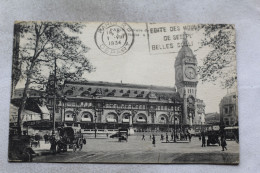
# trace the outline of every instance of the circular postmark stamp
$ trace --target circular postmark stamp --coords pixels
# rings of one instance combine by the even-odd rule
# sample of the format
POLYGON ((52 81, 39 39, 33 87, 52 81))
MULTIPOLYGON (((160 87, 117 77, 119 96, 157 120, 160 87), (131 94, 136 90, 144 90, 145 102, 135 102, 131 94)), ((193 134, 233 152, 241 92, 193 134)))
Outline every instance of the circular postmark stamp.
POLYGON ((97 46, 100 50, 108 55, 115 56, 121 55, 127 52, 131 47, 134 41, 134 33, 132 28, 126 23, 118 23, 110 22, 108 23, 102 23, 97 29, 95 35, 95 41, 97 46))

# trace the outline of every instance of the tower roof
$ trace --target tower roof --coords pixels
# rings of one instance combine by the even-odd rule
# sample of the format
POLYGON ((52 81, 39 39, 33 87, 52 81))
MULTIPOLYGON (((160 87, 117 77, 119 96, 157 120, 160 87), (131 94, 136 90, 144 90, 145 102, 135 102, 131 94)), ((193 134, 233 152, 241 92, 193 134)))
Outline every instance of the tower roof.
POLYGON ((182 59, 184 59, 186 57, 191 57, 196 59, 192 51, 188 45, 187 39, 187 35, 184 31, 183 38, 182 47, 179 51, 175 61, 175 66, 180 64, 182 63, 182 59))

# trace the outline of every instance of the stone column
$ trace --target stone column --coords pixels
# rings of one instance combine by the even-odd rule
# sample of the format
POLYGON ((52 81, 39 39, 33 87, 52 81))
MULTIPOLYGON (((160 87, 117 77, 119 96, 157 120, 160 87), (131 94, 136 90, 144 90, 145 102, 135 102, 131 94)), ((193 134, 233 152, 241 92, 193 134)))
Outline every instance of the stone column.
POLYGON ((129 127, 130 125, 129 130, 129 135, 133 135, 134 134, 133 125, 133 119, 132 112, 129 117, 129 127))

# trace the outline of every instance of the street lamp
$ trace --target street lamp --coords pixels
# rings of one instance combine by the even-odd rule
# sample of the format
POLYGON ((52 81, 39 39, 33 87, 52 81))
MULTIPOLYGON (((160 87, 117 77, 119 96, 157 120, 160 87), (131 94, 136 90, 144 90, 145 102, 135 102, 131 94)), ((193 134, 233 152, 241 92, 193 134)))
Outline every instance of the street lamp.
POLYGON ((96 114, 96 110, 95 112, 95 139, 96 137, 97 130, 96 123, 97 115, 96 114))

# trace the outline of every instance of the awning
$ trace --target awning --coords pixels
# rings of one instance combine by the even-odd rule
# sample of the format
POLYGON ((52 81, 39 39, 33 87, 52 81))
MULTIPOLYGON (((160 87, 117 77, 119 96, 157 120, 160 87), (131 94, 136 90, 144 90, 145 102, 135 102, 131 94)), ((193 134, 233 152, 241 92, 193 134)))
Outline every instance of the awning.
POLYGON ((48 108, 46 106, 42 106, 38 105, 40 109, 42 114, 50 114, 48 108))
POLYGON ((130 121, 128 120, 130 119, 123 119, 122 122, 126 122, 125 123, 130 121))
POLYGON ((107 122, 117 122, 117 120, 112 118, 107 118, 107 122))
POLYGON ((73 118, 71 117, 65 117, 65 121, 73 121, 73 118))
POLYGON ((87 122, 91 122, 91 118, 82 118, 82 121, 87 122))
POLYGON ((144 119, 137 119, 137 122, 146 122, 146 120, 144 119))

